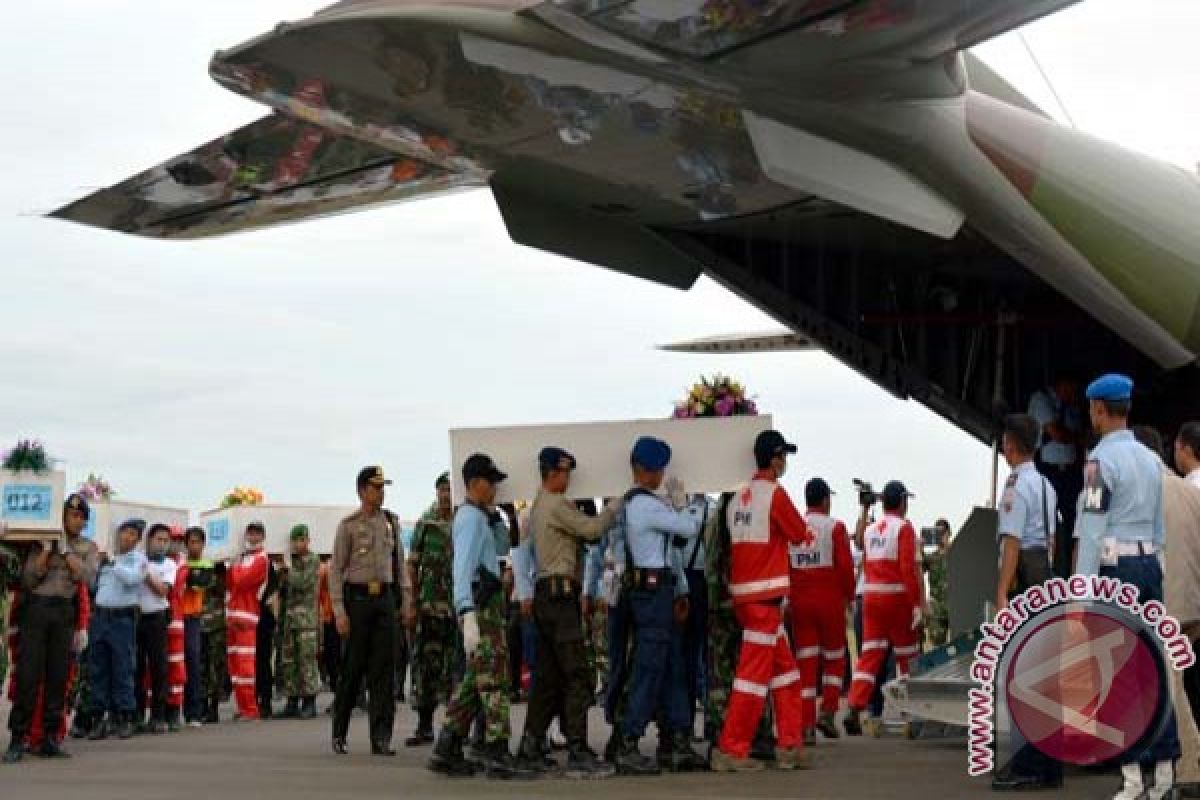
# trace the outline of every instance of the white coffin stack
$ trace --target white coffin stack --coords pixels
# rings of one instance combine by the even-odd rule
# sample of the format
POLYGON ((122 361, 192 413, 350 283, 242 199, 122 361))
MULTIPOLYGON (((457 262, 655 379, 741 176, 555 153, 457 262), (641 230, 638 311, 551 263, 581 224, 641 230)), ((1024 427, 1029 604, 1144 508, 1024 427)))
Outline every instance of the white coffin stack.
POLYGON ((90 503, 91 513, 84 535, 95 542, 100 551, 110 554, 116 552, 116 530, 119 525, 130 519, 142 519, 147 523, 147 527, 158 523, 185 528, 189 525, 190 513, 187 509, 182 509, 115 499, 110 501, 90 503))
POLYGON ((65 498, 65 474, 59 470, 36 473, 28 471, 14 472, 0 469, 0 518, 6 530, 5 538, 12 540, 37 540, 60 534, 62 530, 62 508, 65 498))
POLYGON ((207 537, 206 557, 213 560, 225 560, 234 556, 241 550, 243 534, 247 525, 256 521, 262 523, 266 531, 266 550, 273 554, 285 554, 289 552, 289 533, 296 524, 305 524, 309 527, 312 551, 323 554, 331 553, 337 526, 342 519, 355 511, 355 507, 339 506, 258 505, 254 506, 237 506, 203 512, 199 516, 199 525, 205 529, 207 537))

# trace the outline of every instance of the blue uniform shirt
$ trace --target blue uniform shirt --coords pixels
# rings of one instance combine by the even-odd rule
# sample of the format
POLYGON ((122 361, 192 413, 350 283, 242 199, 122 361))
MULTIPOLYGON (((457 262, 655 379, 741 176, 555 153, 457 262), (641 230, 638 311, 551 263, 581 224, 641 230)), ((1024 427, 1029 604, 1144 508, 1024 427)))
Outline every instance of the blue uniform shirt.
POLYGON ((1000 537, 1011 536, 1019 540, 1021 549, 1048 548, 1052 533, 1048 536, 1047 525, 1054 531, 1057 512, 1057 496, 1052 486, 1037 470, 1031 461, 1017 466, 1009 476, 1000 507, 998 533, 1000 537))
POLYGON ((478 570, 481 566, 498 579, 502 577, 498 557, 509 553, 509 533, 501 520, 493 526, 489 521, 487 513, 470 503, 463 503, 456 511, 452 528, 453 548, 453 593, 455 608, 458 613, 474 609, 472 585, 476 580, 478 570))
POLYGON ((529 536, 512 551, 515 589, 517 598, 519 602, 529 601, 533 599, 536 584, 537 568, 536 554, 533 537, 529 536))
POLYGON ((621 526, 622 515, 618 515, 618 519, 614 526, 604 533, 599 541, 591 545, 586 554, 583 584, 583 593, 585 597, 595 598, 599 596, 601 583, 606 567, 606 557, 611 557, 615 566, 624 556, 624 532, 621 526))
POLYGON ((1079 541, 1076 573, 1098 575, 1105 539, 1113 539, 1116 543, 1149 542, 1161 548, 1164 540, 1164 524, 1162 500, 1162 468, 1160 460, 1136 440, 1130 430, 1118 430, 1105 435, 1089 456, 1084 475, 1084 486, 1081 496, 1082 513, 1075 534, 1079 541))
POLYGON ((672 566, 669 562, 672 538, 677 536, 691 539, 699 533, 701 519, 685 512, 676 512, 664 500, 649 494, 638 494, 629 500, 624 507, 624 529, 626 545, 634 567, 645 569, 659 569, 672 566))
POLYGON ((98 570, 96 582, 97 589, 95 602, 98 607, 113 609, 136 607, 139 603, 139 591, 144 581, 148 563, 143 551, 135 549, 103 564, 98 570))

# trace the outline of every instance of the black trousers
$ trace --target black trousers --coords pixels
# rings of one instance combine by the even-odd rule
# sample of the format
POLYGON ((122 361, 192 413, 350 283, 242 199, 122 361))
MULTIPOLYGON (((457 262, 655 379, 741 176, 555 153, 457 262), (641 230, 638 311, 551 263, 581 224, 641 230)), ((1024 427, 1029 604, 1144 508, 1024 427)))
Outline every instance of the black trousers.
MULTIPOLYGON (((1197 721, 1200 721, 1200 661, 1185 669, 1183 679, 1185 689, 1193 715, 1197 721)), ((1200 639, 1193 642, 1194 650, 1200 652, 1200 639)))
MULTIPOLYGON (((1055 538, 1055 549, 1053 563, 1053 574, 1064 579, 1073 575, 1073 560, 1075 543, 1073 535, 1076 519, 1076 503, 1083 486, 1083 470, 1080 464, 1071 465, 1063 469, 1042 463, 1038 458, 1036 465, 1039 472, 1044 476, 1054 489, 1057 496, 1061 522, 1058 526, 1055 538)), ((1042 513, 1035 509, 1030 513, 1042 513)))
POLYGON ((15 738, 23 738, 30 733, 38 688, 44 681, 44 695, 43 730, 47 732, 47 738, 57 734, 64 712, 65 694, 74 629, 75 610, 72 600, 59 598, 43 598, 26 593, 20 626, 20 641, 16 672, 16 698, 9 717, 9 728, 15 738))
POLYGON ((256 630, 255 671, 256 695, 260 707, 271 703, 273 695, 274 673, 273 666, 274 662, 276 618, 269 608, 264 607, 260 615, 256 630))
POLYGON ((595 677, 587 662, 579 598, 573 592, 553 597, 548 583, 539 583, 534 594, 534 615, 537 633, 537 678, 532 687, 525 733, 539 740, 544 737, 553 718, 561 713, 563 731, 570 743, 586 742, 587 711, 591 704, 595 677))
POLYGON ((702 659, 706 658, 707 648, 708 605, 708 588, 703 569, 691 569, 686 571, 689 590, 689 613, 684 632, 683 645, 684 666, 687 682, 687 695, 693 714, 697 704, 698 694, 701 690, 699 677, 702 659))
MULTIPOLYGON (((1014 754, 1007 767, 1011 774, 1033 777, 1052 782, 1061 781, 1063 774, 1062 763, 1043 753, 1030 743, 1025 742, 1014 754)), ((1045 549, 1021 550, 1018 571, 1018 580, 1014 595, 1041 584, 1053 577, 1045 549)))
POLYGON ((395 665, 396 675, 395 679, 396 699, 399 700, 400 695, 404 692, 408 679, 411 649, 407 630, 398 618, 395 622, 395 665))
POLYGON ((150 707, 152 719, 165 720, 166 688, 168 665, 166 649, 167 630, 169 621, 167 611, 140 614, 137 624, 136 645, 135 697, 139 717, 143 715, 146 708, 146 676, 149 675, 151 702, 150 707))
POLYGON ((522 685, 523 649, 523 642, 522 619, 519 604, 510 604, 508 608, 508 616, 506 622, 506 636, 509 660, 510 686, 512 693, 519 693, 522 685))
POLYGON ((389 588, 376 597, 371 597, 347 585, 344 596, 350 631, 345 647, 342 670, 335 698, 333 721, 333 737, 342 739, 347 735, 351 713, 356 703, 365 676, 369 697, 369 727, 372 742, 389 742, 392 735, 395 710, 395 661, 396 609, 394 596, 389 588))
POLYGON ((336 693, 339 684, 343 651, 343 642, 337 631, 336 624, 331 622, 323 625, 322 652, 322 661, 330 689, 336 693))

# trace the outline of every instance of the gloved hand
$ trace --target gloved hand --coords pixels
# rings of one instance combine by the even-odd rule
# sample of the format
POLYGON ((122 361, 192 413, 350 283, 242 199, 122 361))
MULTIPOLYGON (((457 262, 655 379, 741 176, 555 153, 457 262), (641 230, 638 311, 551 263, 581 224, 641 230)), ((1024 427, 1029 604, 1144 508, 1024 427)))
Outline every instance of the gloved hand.
POLYGON ((477 612, 469 611, 463 617, 463 628, 464 646, 465 652, 468 658, 473 656, 479 646, 481 637, 480 631, 478 623, 477 612))
POLYGON ((79 630, 74 635, 72 647, 72 652, 76 655, 80 654, 87 648, 89 639, 87 630, 79 630))
POLYGON ((681 510, 687 506, 687 496, 682 481, 676 477, 672 476, 666 480, 664 484, 669 502, 676 511, 681 510))
POLYGON ((924 617, 921 607, 917 606, 913 608, 912 613, 911 630, 917 630, 920 626, 924 617))

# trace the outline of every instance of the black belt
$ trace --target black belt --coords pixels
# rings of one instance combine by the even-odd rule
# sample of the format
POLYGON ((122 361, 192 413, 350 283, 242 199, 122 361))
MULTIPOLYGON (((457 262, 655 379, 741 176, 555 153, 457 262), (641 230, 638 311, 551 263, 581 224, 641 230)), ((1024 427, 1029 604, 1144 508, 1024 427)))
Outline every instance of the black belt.
POLYGON ((392 584, 383 582, 373 582, 364 584, 354 583, 345 583, 343 589, 343 595, 345 599, 376 599, 390 596, 392 589, 392 584))
POLYGON ((65 606, 75 603, 75 598, 66 598, 55 596, 50 596, 31 594, 29 598, 30 605, 65 606))
POLYGON ((1041 552, 1048 552, 1048 548, 1045 546, 1033 546, 1031 547, 1024 547, 1020 548, 1020 552, 1028 553, 1041 552))
POLYGON ((630 571, 633 588, 652 591, 664 586, 675 586, 675 576, 673 571, 667 568, 635 568, 630 571))
POLYGON ((581 584, 573 578, 568 576, 544 576, 536 580, 535 590, 548 592, 552 598, 566 597, 571 598, 577 598, 580 594, 581 584))
POLYGON ((137 617, 141 609, 135 606, 113 608, 97 606, 95 610, 95 614, 116 617, 137 617))

